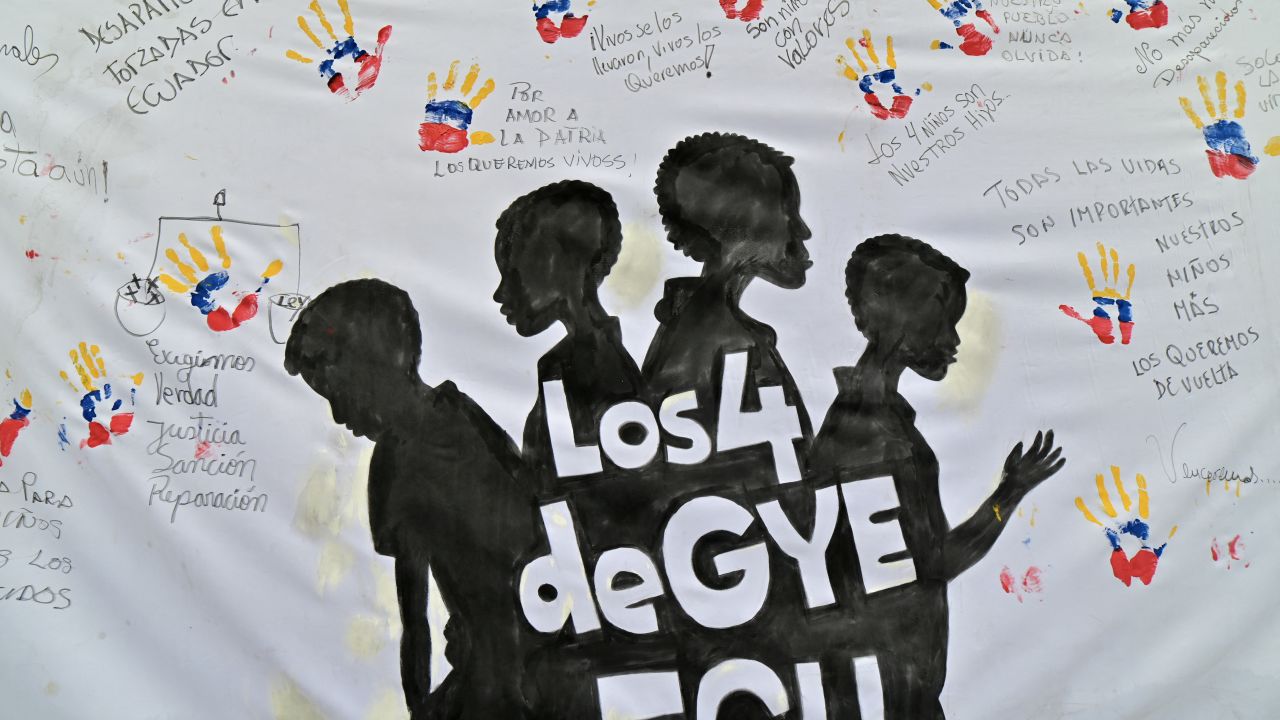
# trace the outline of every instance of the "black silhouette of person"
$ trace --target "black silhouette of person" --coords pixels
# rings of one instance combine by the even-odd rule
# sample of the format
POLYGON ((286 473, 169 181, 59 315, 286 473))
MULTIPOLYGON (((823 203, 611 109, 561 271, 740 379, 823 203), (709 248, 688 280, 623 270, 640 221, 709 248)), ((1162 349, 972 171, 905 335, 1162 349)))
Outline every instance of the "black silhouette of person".
POLYGON ((782 387, 787 404, 796 408, 805 444, 812 438, 811 423, 793 379, 777 349, 774 329, 744 313, 739 304, 746 287, 757 277, 786 290, 802 287, 811 263, 804 243, 812 234, 800 216, 800 194, 790 158, 768 145, 736 134, 708 133, 684 139, 668 152, 658 170, 655 191, 663 224, 674 247, 703 266, 699 277, 670 279, 654 312, 660 323, 642 367, 649 397, 656 403, 674 392, 696 390, 699 410, 687 413, 715 435, 725 354, 749 352, 745 410, 758 409, 756 393, 760 387, 782 387))
MULTIPOLYGON (((568 497, 585 545, 592 547, 643 544, 653 528, 636 521, 629 509, 648 503, 648 490, 601 454, 601 472, 558 477, 549 435, 546 382, 560 382, 575 444, 599 446, 599 425, 604 412, 617 403, 638 399, 642 384, 639 369, 623 345, 619 321, 603 310, 597 290, 620 255, 622 233, 616 205, 608 192, 588 182, 569 180, 546 185, 518 198, 499 216, 494 257, 503 279, 493 296, 507 320, 524 337, 539 335, 559 321, 567 335, 537 361, 538 397, 525 422, 522 455, 543 503, 568 497)), ((584 645, 567 631, 541 640, 528 651, 525 693, 532 715, 539 717, 586 717, 599 712, 594 692, 594 673, 607 665, 612 646, 604 637, 584 645)), ((620 634, 608 626, 601 633, 610 636, 620 634)))
POLYGON ((503 280, 493 295, 507 321, 524 337, 536 336, 560 321, 567 335, 538 361, 538 398, 525 423, 522 453, 526 463, 539 477, 543 491, 557 488, 548 432, 543 382, 561 381, 566 396, 573 432, 579 444, 598 444, 598 425, 603 412, 618 402, 636 398, 641 384, 639 369, 623 345, 619 321, 603 310, 597 290, 620 255, 622 235, 617 208, 609 193, 591 183, 571 180, 547 185, 516 199, 498 218, 495 257, 503 280))
POLYGON ((395 558, 395 576, 404 630, 401 649, 402 680, 407 703, 413 718, 504 718, 521 716, 518 602, 514 582, 517 559, 533 545, 534 494, 524 485, 519 455, 512 441, 475 402, 448 381, 431 388, 418 374, 422 340, 417 313, 405 291, 379 280, 354 280, 328 288, 300 312, 286 345, 285 366, 330 403, 334 421, 375 442, 368 484, 370 523, 375 551, 395 558), (435 576, 451 612, 445 654, 453 668, 441 687, 429 693, 431 644, 427 619, 428 565, 435 576))
MULTIPOLYGON (((842 483, 891 476, 900 505, 896 513, 907 551, 880 559, 883 563, 911 558, 916 580, 867 595, 846 523, 839 524, 829 561, 840 605, 848 610, 853 622, 843 631, 832 624, 831 666, 848 667, 849 649, 874 651, 877 656, 884 690, 886 720, 933 720, 944 717, 939 697, 945 681, 948 637, 947 583, 985 557, 1005 527, 997 513, 1009 516, 1029 492, 1066 464, 1053 444, 1053 432, 1039 433, 1025 453, 1020 442, 1009 453, 997 488, 973 516, 955 528, 950 527, 941 503, 938 460, 915 425, 915 411, 898 392, 899 377, 908 369, 929 380, 941 381, 956 358, 960 339, 955 327, 965 311, 967 271, 923 241, 898 235, 883 235, 866 240, 855 249, 846 269, 847 296, 857 327, 868 343, 856 366, 835 369, 838 391, 811 449, 808 465, 814 477, 842 483)), ((846 703, 856 697, 852 679, 843 673, 833 679, 836 698, 846 703)))
MULTIPOLYGON (((655 187, 659 211, 671 244, 702 266, 700 276, 669 280, 654 313, 660 323, 643 362, 646 398, 656 410, 672 397, 693 390, 698 409, 679 413, 704 428, 715 447, 704 462, 687 464, 667 462, 645 478, 654 498, 644 514, 654 528, 689 496, 713 494, 747 505, 776 499, 792 517, 813 517, 812 497, 798 481, 781 490, 780 483, 799 480, 813 428, 796 384, 778 350, 775 330, 744 312, 739 303, 751 281, 759 278, 785 290, 801 288, 811 263, 804 243, 812 234, 800 215, 800 193, 790 157, 763 143, 737 134, 708 133, 683 139, 666 154, 658 170, 655 187), (732 412, 751 413, 777 410, 780 392, 783 414, 770 416, 771 439, 730 445, 721 429, 722 402, 732 412), (727 371, 730 362, 740 363, 738 376, 727 371), (789 465, 791 477, 782 476, 789 465)), ((706 628, 677 611, 667 620, 679 642, 681 686, 687 708, 695 707, 698 682, 715 663, 731 657, 756 657, 772 667, 785 667, 797 634, 807 637, 803 601, 795 564, 775 547, 769 554, 771 586, 763 608, 746 624, 727 630, 706 628)), ((727 533, 706 537, 694 559, 696 574, 714 583, 730 583, 713 566, 714 555, 751 543, 772 541, 756 522, 739 538, 727 533)), ((772 716, 758 698, 739 692, 722 702, 717 717, 744 720, 772 716)), ((784 672, 782 680, 790 697, 798 697, 792 675, 784 672)), ((664 432, 663 444, 686 448, 688 442, 664 432)))

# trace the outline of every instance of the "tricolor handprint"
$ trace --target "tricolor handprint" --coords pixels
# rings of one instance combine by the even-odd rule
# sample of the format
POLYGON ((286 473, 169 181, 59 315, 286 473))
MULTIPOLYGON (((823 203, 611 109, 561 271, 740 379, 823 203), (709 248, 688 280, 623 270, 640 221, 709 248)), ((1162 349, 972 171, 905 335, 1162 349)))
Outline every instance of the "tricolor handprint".
POLYGON ((170 273, 161 273, 158 279, 169 291, 180 294, 188 293, 191 305, 200 311, 210 329, 216 332, 232 331, 257 315, 259 305, 258 296, 264 286, 283 269, 283 261, 275 259, 257 276, 261 280, 253 291, 234 290, 229 287, 232 260, 220 225, 213 225, 210 230, 213 247, 216 253, 219 267, 213 270, 208 259, 200 249, 192 245, 185 233, 179 233, 178 241, 186 251, 188 260, 184 260, 173 248, 166 249, 165 256, 176 270, 177 277, 170 273), (228 296, 239 297, 230 311, 218 298, 228 296))
POLYGON ((1100 285, 1092 269, 1087 255, 1082 251, 1076 255, 1096 306, 1090 318, 1086 319, 1073 307, 1065 304, 1059 306, 1063 313, 1088 325, 1102 344, 1114 344, 1114 321, 1106 309, 1111 306, 1117 309, 1121 343, 1130 344, 1134 326, 1131 295, 1136 273, 1134 264, 1129 264, 1125 272, 1126 280, 1123 293, 1119 292, 1120 282, 1120 263, 1117 251, 1112 247, 1109 252, 1100 241, 1097 246, 1100 261, 1100 285))
MULTIPOLYGON (((1139 579, 1145 586, 1151 583, 1166 546, 1167 542, 1155 548, 1150 547, 1150 527, 1148 523, 1150 514, 1148 488, 1145 476, 1141 473, 1136 474, 1137 497, 1137 516, 1129 516, 1133 511, 1134 502, 1129 494, 1121 477, 1121 469, 1117 466, 1111 466, 1110 470, 1117 497, 1128 519, 1122 518, 1113 501, 1102 472, 1096 475, 1095 482, 1101 511, 1108 521, 1104 524, 1080 496, 1076 498, 1075 504, 1086 520, 1103 528, 1112 550, 1110 563, 1113 575, 1128 587, 1134 579, 1139 579), (1133 537, 1140 545, 1138 551, 1131 556, 1125 552, 1122 541, 1124 536, 1133 537)), ((1178 529, 1176 525, 1169 532, 1170 539, 1175 535, 1178 529)))
MULTIPOLYGON (((1206 124, 1194 109, 1191 100, 1180 96, 1181 107, 1197 129, 1201 129, 1208 148, 1206 154, 1211 170, 1216 177, 1230 177, 1236 179, 1246 179, 1254 172, 1260 159, 1253 155, 1241 123, 1228 119, 1228 79, 1225 72, 1219 71, 1215 78, 1217 89, 1217 105, 1213 100, 1208 82, 1204 76, 1197 76, 1197 83, 1210 123, 1206 124)), ((1238 81, 1234 87, 1236 103, 1234 118, 1243 119, 1246 109, 1247 90, 1243 81, 1238 81)), ((1271 156, 1280 155, 1280 136, 1272 138, 1263 152, 1271 156)))
POLYGON ((1169 15, 1168 6, 1161 0, 1124 0, 1128 6, 1128 10, 1113 9, 1109 15, 1115 24, 1124 19, 1131 28, 1138 30, 1164 27, 1168 23, 1169 15))
POLYGON ((892 36, 886 36, 885 46, 886 54, 883 67, 870 31, 864 29, 861 40, 846 39, 846 44, 857 67, 855 68, 844 55, 838 56, 837 61, 845 78, 857 83, 873 115, 880 120, 904 118, 908 113, 915 96, 919 96, 923 89, 932 89, 927 83, 909 93, 897 82, 897 66, 892 36), (876 90, 890 89, 893 94, 888 107, 880 98, 876 90), (866 54, 872 65, 868 65, 859 51, 859 45, 866 54))
MULTIPOLYGON (((317 0, 313 0, 308 6, 317 21, 330 40, 327 44, 320 39, 305 16, 299 15, 297 19, 298 26, 314 45, 328 56, 318 64, 319 73, 332 93, 353 100, 374 86, 380 72, 384 51, 392 30, 392 25, 384 26, 378 33, 375 47, 371 53, 364 50, 354 38, 355 32, 354 23, 347 0, 338 0, 338 6, 343 16, 343 30, 346 36, 340 39, 317 0), (343 74, 336 66, 341 61, 356 69, 357 78, 354 86, 349 86, 343 74)), ((294 50, 287 50, 286 57, 304 64, 312 64, 315 60, 294 50)))
POLYGON ((588 15, 577 16, 572 11, 573 0, 549 0, 533 6, 536 28, 542 39, 547 43, 554 43, 561 38, 573 38, 578 36, 586 26, 588 15))
POLYGON ((9 456, 20 433, 23 429, 30 425, 30 414, 33 408, 32 396, 29 390, 24 389, 13 402, 14 410, 4 420, 0 421, 0 466, 3 466, 3 460, 9 456))
POLYGON ((989 11, 986 10, 981 0, 953 0, 947 3, 940 0, 927 0, 932 7, 953 23, 956 33, 961 39, 960 45, 956 46, 943 41, 934 41, 931 46, 935 49, 958 49, 966 55, 975 56, 984 56, 993 48, 993 40, 978 29, 970 14, 984 21, 990 28, 993 33, 998 34, 1000 30, 989 11))
POLYGON ((129 431, 134 417, 133 410, 137 386, 141 384, 143 377, 142 373, 129 377, 135 387, 124 393, 116 391, 108 380, 106 366, 98 345, 90 345, 82 341, 77 347, 70 350, 69 354, 79 385, 71 377, 64 369, 59 375, 77 392, 83 391, 79 401, 83 418, 87 424, 87 438, 81 441, 80 446, 92 448, 111 443, 112 437, 124 435, 129 431), (124 406, 127 397, 128 409, 124 406))
POLYGON ((485 144, 494 142, 493 135, 485 131, 468 132, 475 110, 496 89, 493 78, 486 79, 474 96, 466 97, 474 88, 480 74, 479 64, 472 64, 458 91, 459 99, 437 99, 440 90, 453 91, 457 81, 459 61, 455 61, 451 64, 443 86, 439 85, 435 71, 428 75, 428 101, 426 105, 424 121, 419 127, 419 146, 422 151, 433 151, 447 153, 457 153, 472 144, 485 144))

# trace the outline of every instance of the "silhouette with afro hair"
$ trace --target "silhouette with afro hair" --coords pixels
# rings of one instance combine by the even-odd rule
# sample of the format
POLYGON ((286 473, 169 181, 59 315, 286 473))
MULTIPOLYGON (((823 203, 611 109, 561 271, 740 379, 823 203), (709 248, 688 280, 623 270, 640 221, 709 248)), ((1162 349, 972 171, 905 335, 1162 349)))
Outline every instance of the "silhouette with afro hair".
MULTIPOLYGON (((537 361, 538 395, 525 423, 522 452, 541 504, 567 498, 577 517, 609 519, 607 531, 610 542, 626 545, 643 544, 653 530, 634 509, 649 503, 652 488, 614 465, 606 453, 601 456, 601 472, 565 477, 558 475, 550 439, 547 387, 559 388, 560 415, 567 407, 569 428, 577 444, 599 446, 601 417, 612 406, 638 398, 642 385, 638 367, 623 345, 620 323, 602 307, 597 291, 620 254, 622 234, 616 205, 608 192, 588 182, 569 180, 546 185, 516 199, 498 218, 494 255, 502 280, 493 297, 507 320, 522 336, 537 336, 559 321, 567 334, 537 361)), ((610 626, 602 628, 606 644, 585 646, 571 634, 544 635, 526 659, 525 694, 530 717, 587 717, 599 711, 592 679, 597 668, 609 666, 608 642, 623 634, 610 626)))
MULTIPOLYGON (((657 528, 681 501, 698 492, 710 492, 748 505, 761 493, 774 497, 782 481, 799 480, 813 429, 797 386, 778 350, 774 329, 743 312, 740 302, 749 284, 757 277, 785 290, 803 286, 810 263, 805 244, 812 234, 800 215, 800 194, 791 158, 764 143, 736 134, 709 133, 681 139, 665 156, 657 172, 655 192, 663 224, 674 247, 702 265, 699 276, 669 280, 654 313, 660 323, 642 365, 646 400, 660 413, 683 403, 677 417, 696 422, 714 442, 702 462, 668 461, 645 473, 644 485, 651 499, 630 514, 657 528), (745 427, 754 418, 768 423, 769 437, 749 436, 720 423, 720 416, 741 418, 745 427)), ((813 637, 796 629, 805 608, 798 575, 783 553, 769 554, 770 594, 742 639, 751 644, 753 657, 785 662, 784 648, 798 636, 813 637)), ((673 613, 672 636, 679 643, 680 679, 687 707, 696 707, 696 688, 717 659, 733 653, 736 641, 720 631, 703 627, 681 613, 673 613)), ((718 576, 712 557, 748 544, 768 542, 763 526, 755 523, 740 537, 719 533, 703 540, 695 564, 700 577, 718 576)), ((718 718, 764 718, 771 715, 754 695, 737 692, 720 706, 718 718)), ((691 450, 689 438, 672 434, 664 424, 662 446, 691 450)), ((804 513, 803 501, 797 510, 788 497, 779 499, 789 512, 804 513)), ((782 681, 794 698, 794 677, 782 681)), ((657 554, 661 551, 651 540, 647 545, 657 554)))
POLYGON ((616 206, 608 192, 590 183, 572 180, 546 185, 516 199, 498 218, 495 257, 502 274, 502 282, 494 295, 508 320, 522 335, 533 336, 543 331, 556 321, 564 322, 569 331, 607 319, 598 299, 597 290, 618 258, 623 236, 616 206))
MULTIPOLYGON (((945 682, 949 626, 947 584, 987 554, 1005 527, 997 513, 1011 514, 1028 493, 1062 467, 1061 449, 1054 449, 1053 432, 1039 433, 1026 453, 1019 442, 1007 456, 997 488, 964 523, 951 528, 941 502, 938 460, 915 424, 916 412, 898 392, 899 379, 906 368, 929 380, 941 381, 957 357, 960 340, 956 327, 966 308, 965 284, 970 273, 923 241, 899 235, 882 235, 864 241, 854 250, 846 268, 847 297, 858 329, 868 341, 857 366, 835 369, 838 391, 813 444, 808 467, 818 485, 854 483, 891 477, 900 507, 890 511, 900 526, 906 550, 880 558, 879 563, 911 562, 915 578, 889 587, 867 587, 849 526, 841 523, 830 543, 831 577, 840 579, 836 591, 843 613, 827 620, 832 630, 828 661, 870 652, 876 654, 883 684, 886 720, 941 720, 944 716, 939 697, 945 682)), ((846 662, 833 681, 837 699, 856 704, 856 687, 846 662)))
POLYGON ((502 279, 493 297, 507 320, 523 336, 535 336, 559 321, 567 335, 538 361, 538 397, 524 428, 523 455, 544 491, 556 486, 548 430, 544 383, 559 381, 564 390, 575 437, 582 443, 596 444, 600 417, 613 404, 636 397, 641 383, 638 367, 623 345, 620 323, 603 309, 597 290, 620 254, 622 235, 617 208, 609 193, 590 183, 571 180, 543 186, 515 200, 498 218, 495 257, 502 279))
POLYGON ((756 140, 735 134, 708 133, 683 139, 667 153, 658 170, 655 190, 663 223, 672 245, 703 265, 699 277, 671 279, 654 312, 660 324, 646 356, 642 369, 649 398, 656 403, 672 393, 695 389, 699 410, 688 412, 715 438, 725 354, 748 353, 749 374, 744 394, 750 405, 761 387, 781 387, 787 404, 795 408, 803 431, 798 443, 806 444, 812 435, 808 416, 793 379, 777 349, 775 330, 742 312, 740 300, 749 283, 758 277, 787 290, 801 287, 811 263, 804 243, 812 234, 799 214, 800 196, 790 157, 756 140))

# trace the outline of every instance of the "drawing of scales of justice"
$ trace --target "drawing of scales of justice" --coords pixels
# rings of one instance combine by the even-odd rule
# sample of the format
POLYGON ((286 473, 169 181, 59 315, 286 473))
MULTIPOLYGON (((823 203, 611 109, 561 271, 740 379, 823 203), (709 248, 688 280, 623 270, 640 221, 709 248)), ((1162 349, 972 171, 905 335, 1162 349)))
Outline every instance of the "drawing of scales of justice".
POLYGON ((240 331, 244 326, 266 324, 275 343, 284 344, 294 319, 310 298, 300 293, 301 243, 300 225, 264 223, 224 218, 222 212, 227 200, 225 188, 214 195, 214 217, 159 217, 153 262, 142 278, 136 274, 116 292, 115 314, 123 330, 138 338, 153 334, 165 321, 171 306, 180 308, 190 322, 201 322, 212 332, 240 331))

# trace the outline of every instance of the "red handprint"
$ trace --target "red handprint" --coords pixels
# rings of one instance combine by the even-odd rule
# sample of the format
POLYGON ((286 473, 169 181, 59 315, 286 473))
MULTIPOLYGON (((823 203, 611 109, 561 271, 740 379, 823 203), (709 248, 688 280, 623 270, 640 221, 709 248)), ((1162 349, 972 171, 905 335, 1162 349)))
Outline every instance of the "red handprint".
POLYGON ((749 22, 757 19, 761 14, 763 7, 763 0, 746 0, 745 5, 740 9, 738 9, 739 0, 720 0, 720 5, 727 19, 738 19, 744 22, 749 22))

